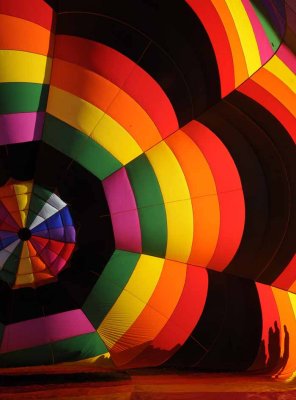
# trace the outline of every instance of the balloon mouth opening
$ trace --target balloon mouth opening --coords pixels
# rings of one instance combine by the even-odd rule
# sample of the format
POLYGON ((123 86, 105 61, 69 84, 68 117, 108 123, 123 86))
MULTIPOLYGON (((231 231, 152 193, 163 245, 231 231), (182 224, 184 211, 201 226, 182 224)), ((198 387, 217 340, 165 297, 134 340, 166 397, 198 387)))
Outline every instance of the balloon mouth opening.
POLYGON ((30 229, 26 228, 21 228, 18 232, 18 236, 20 240, 25 241, 29 240, 30 239, 32 235, 30 229))

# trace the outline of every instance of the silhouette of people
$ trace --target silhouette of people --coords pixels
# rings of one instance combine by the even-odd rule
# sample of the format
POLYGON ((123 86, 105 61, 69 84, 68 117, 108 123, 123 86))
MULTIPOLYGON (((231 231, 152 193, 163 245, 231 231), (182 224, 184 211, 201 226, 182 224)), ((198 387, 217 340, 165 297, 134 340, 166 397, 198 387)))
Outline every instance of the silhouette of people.
POLYGON ((285 367, 288 361, 289 357, 289 333, 285 324, 284 326, 284 331, 285 335, 284 342, 284 350, 283 355, 280 359, 279 365, 279 369, 276 375, 277 376, 279 376, 281 374, 285 367))
POLYGON ((277 321, 275 321, 274 324, 274 330, 271 326, 269 329, 268 352, 269 356, 267 364, 267 368, 271 370, 275 369, 279 365, 280 357, 280 332, 277 321))

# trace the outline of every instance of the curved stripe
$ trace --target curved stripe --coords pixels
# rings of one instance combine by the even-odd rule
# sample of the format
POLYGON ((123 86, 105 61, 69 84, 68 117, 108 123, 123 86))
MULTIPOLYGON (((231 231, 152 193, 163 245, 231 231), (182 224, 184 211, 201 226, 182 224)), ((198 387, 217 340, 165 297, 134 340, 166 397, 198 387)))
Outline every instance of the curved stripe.
POLYGON ((233 2, 233 0, 225 0, 226 3, 231 14, 239 36, 242 46, 245 57, 247 67, 249 76, 259 69, 261 67, 261 63, 260 56, 256 39, 247 13, 242 3, 238 2, 233 2))
MULTIPOLYGON (((140 148, 146 150, 162 139, 154 123, 146 112, 140 107, 138 103, 122 90, 106 79, 95 73, 79 66, 59 60, 55 60, 53 64, 53 68, 51 84, 61 89, 77 96, 90 103, 106 113, 124 128, 135 140, 140 148)), ((111 148, 118 141, 111 136, 114 126, 101 139, 101 144, 112 152, 111 148), (104 146, 105 141, 108 147, 104 146)), ((96 131, 93 135, 96 136, 96 131)), ((120 152, 117 152, 120 157, 120 152)))
POLYGON ((165 260, 163 269, 158 283, 149 301, 144 309, 135 322, 115 344, 110 351, 113 360, 117 366, 125 365, 144 350, 156 337, 167 323, 177 305, 183 290, 185 282, 187 266, 185 264, 167 260, 165 260))
MULTIPOLYGON (((284 83, 290 90, 296 94, 296 77, 294 72, 276 55, 270 59, 268 63, 265 64, 264 69, 268 71, 274 75, 284 83)), ((296 61, 296 57, 294 57, 294 64, 296 61)))
POLYGON ((138 367, 155 366, 163 364, 167 360, 182 346, 189 337, 196 325, 197 325, 205 306, 208 290, 208 274, 206 269, 188 265, 187 267, 185 284, 180 299, 167 323, 148 347, 133 360, 127 364, 127 368, 138 367))
POLYGON ((36 0, 30 0, 30 5, 28 8, 28 3, 22 0, 18 0, 8 1, 5 0, 0 2, 0 13, 9 15, 28 20, 35 23, 40 25, 49 30, 52 28, 54 11, 52 7, 44 1, 36 0), (34 10, 34 12, 31 11, 34 10))
POLYGON ((52 55, 53 43, 51 32, 44 28, 29 21, 7 15, 0 15, 0 48, 3 49, 18 50, 45 55, 52 55))
POLYGON ((158 83, 146 72, 131 60, 117 51, 103 44, 77 37, 62 35, 57 35, 55 43, 55 57, 81 66, 88 70, 93 71, 122 89, 137 102, 150 117, 157 127, 163 138, 178 129, 178 123, 176 115, 172 105, 169 99, 158 83))
POLYGON ((47 107, 47 112, 57 118, 63 121, 89 136, 109 152, 124 165, 138 156, 142 151, 132 136, 119 124, 100 109, 88 102, 61 89, 51 86, 49 93, 49 97, 47 107))
POLYGON ((211 1, 197 2, 193 0, 185 0, 187 2, 200 19, 208 34, 215 53, 218 66, 221 84, 221 93, 223 97, 232 91, 235 86, 234 79, 234 67, 231 49, 225 28, 222 23, 220 16, 211 1))
POLYGON ((19 143, 40 140, 42 135, 42 131, 44 120, 44 112, 39 112, 37 113, 28 113, 8 114, 0 115, 0 145, 19 143))
POLYGON ((206 159, 193 140, 182 131, 178 131, 169 137, 166 142, 174 153, 181 167, 187 182, 190 193, 193 211, 194 221, 194 228, 192 248, 189 260, 190 263, 200 266, 206 266, 212 257, 216 247, 219 234, 220 214, 219 203, 214 179, 206 159))
POLYGON ((42 55, 12 50, 0 50, 0 62, 1 66, 0 73, 0 82, 20 82, 43 83, 49 83, 50 77, 51 66, 51 62, 52 62, 50 58, 42 55))
POLYGON ((273 72, 269 72, 264 66, 258 73, 254 75, 251 79, 263 87, 272 95, 281 102, 284 107, 293 115, 296 115, 295 93, 292 83, 292 79, 289 87, 282 81, 281 77, 277 77, 273 72))
POLYGON ((126 166, 127 173, 135 196, 141 226, 142 244, 142 253, 164 258, 166 252, 167 242, 167 221, 165 207, 163 203, 163 198, 157 178, 150 163, 145 154, 143 154, 126 166))
POLYGON ((48 316, 28 320, 12 324, 6 326, 0 348, 0 353, 4 353, 32 347, 60 340, 87 333, 94 332, 94 328, 85 316, 81 310, 74 310, 48 316))
POLYGON ((193 214, 189 190, 181 167, 173 153, 165 142, 161 142, 146 153, 157 177, 163 197, 167 216, 168 236, 166 257, 173 260, 187 262, 191 252, 193 236, 193 214))
POLYGON ((121 168, 103 181, 103 186, 110 211, 115 241, 115 248, 123 250, 141 253, 142 249, 141 236, 141 232, 138 213, 135 198, 126 172, 125 168, 121 168))
POLYGON ((214 179, 219 202, 220 216, 219 235, 214 253, 208 264, 209 268, 219 271, 223 271, 234 256, 240 244, 244 228, 245 218, 245 210, 243 190, 238 172, 234 162, 230 154, 227 149, 217 136, 207 127, 197 121, 192 121, 184 127, 182 129, 196 144, 203 154, 207 161, 211 169, 214 179))
POLYGON ((278 50, 276 54, 278 58, 282 60, 291 71, 296 75, 296 65, 295 56, 294 54, 286 45, 282 44, 278 50))
POLYGON ((107 151, 80 131, 73 128, 69 125, 49 115, 46 115, 43 131, 42 140, 46 143, 78 162, 81 165, 100 179, 104 179, 122 166, 122 164, 117 160, 107 151))
POLYGON ((284 270, 281 273, 272 283, 273 286, 278 287, 285 290, 289 290, 292 292, 296 292, 296 255, 294 255, 290 262, 286 265, 284 270))
POLYGON ((32 83, 22 83, 16 82, 14 83, 0 83, 0 114, 4 114, 24 112, 28 112, 45 111, 48 94, 49 85, 44 85, 32 83))
POLYGON ((159 280, 163 268, 164 260, 160 258, 157 258, 145 255, 141 255, 135 268, 128 282, 115 303, 102 322, 97 330, 100 336, 106 345, 108 349, 111 349, 115 344, 136 320, 146 306, 159 280), (142 285, 144 281, 146 285, 142 285))
POLYGON ((119 297, 130 278, 135 268, 140 257, 140 255, 135 253, 131 253, 119 250, 115 250, 99 278, 88 295, 82 307, 83 312, 85 313, 87 317, 96 328, 100 325, 119 297))
POLYGON ((215 0, 211 0, 218 13, 222 21, 227 34, 228 39, 231 49, 234 66, 235 74, 235 87, 239 86, 245 79, 249 76, 245 57, 239 35, 235 24, 233 18, 227 5, 225 1, 215 0))
MULTIPOLYGON (((253 6, 250 1, 251 0, 242 0, 242 2, 247 13, 253 29, 255 36, 260 56, 261 63, 262 65, 273 55, 273 51, 270 45, 269 41, 253 7, 253 6)), ((275 48, 274 51, 276 50, 275 48)))
MULTIPOLYGON (((284 106, 279 99, 269 92, 269 88, 265 88, 259 83, 257 83, 250 79, 241 86, 238 91, 253 99, 273 114, 276 119, 282 124, 293 139, 296 143, 295 122, 295 117, 284 106)), ((269 84, 272 85, 272 83, 269 84)))

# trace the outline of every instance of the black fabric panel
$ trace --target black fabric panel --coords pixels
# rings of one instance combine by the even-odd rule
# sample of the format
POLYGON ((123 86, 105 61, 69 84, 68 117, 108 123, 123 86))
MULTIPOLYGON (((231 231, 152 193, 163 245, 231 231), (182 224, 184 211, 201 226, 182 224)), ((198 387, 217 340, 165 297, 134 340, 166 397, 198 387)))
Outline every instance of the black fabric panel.
POLYGON ((249 139, 261 150, 259 154, 269 188, 270 218, 265 237, 265 250, 269 258, 264 269, 258 276, 259 281, 269 284, 271 284, 284 269, 295 253, 296 221, 295 197, 296 195, 296 156, 295 145, 292 139, 288 133, 275 117, 263 107, 248 97, 238 92, 235 92, 226 98, 228 102, 238 107, 264 131, 264 134, 259 135, 257 131, 255 136, 249 131, 249 139))
MULTIPOLYGON (((32 172, 26 179, 33 179, 38 184, 54 192, 67 203, 76 229, 76 244, 75 249, 66 267, 58 276, 57 282, 49 283, 36 289, 30 288, 10 289, 6 283, 0 281, 0 322, 7 324, 80 308, 84 302, 112 254, 115 247, 111 219, 102 184, 98 179, 78 164, 46 144, 41 143, 38 154, 33 156, 31 150, 31 143, 25 143, 22 148, 23 153, 30 155, 35 162, 37 156, 35 176, 32 172)), ((14 145, 8 145, 6 164, 10 165, 14 161, 15 153, 14 145)), ((25 162, 16 162, 14 170, 18 173, 17 165, 21 169, 25 162)))
POLYGON ((4 185, 9 179, 13 179, 22 181, 31 179, 33 175, 35 170, 35 166, 36 158, 39 147, 39 142, 30 142, 26 143, 14 144, 4 146, 0 146, 0 185, 4 185))
POLYGON ((68 13, 64 14, 59 14, 57 18, 56 34, 60 34, 76 36, 99 42, 115 49, 137 63, 150 42, 148 38, 145 37, 130 26, 120 23, 115 20, 109 19, 103 16, 89 13, 68 13))
POLYGON ((145 1, 131 0, 120 2, 114 0, 95 2, 90 0, 85 2, 75 1, 64 1, 60 3, 57 27, 57 33, 80 36, 100 42, 114 48, 136 62, 158 82, 171 100, 181 125, 185 124, 204 111, 207 107, 220 99, 220 84, 217 64, 212 46, 205 30, 197 17, 188 5, 180 0, 174 2, 161 0, 155 1, 145 1))
POLYGON ((225 279, 224 274, 208 270, 209 286, 206 301, 203 312, 196 326, 191 335, 177 352, 164 364, 167 366, 184 366, 191 367, 204 357, 206 353, 210 348, 218 336, 225 317, 227 300, 226 295, 225 279))
POLYGON ((204 371, 240 371, 247 370, 254 361, 260 345, 262 328, 262 318, 260 302, 255 283, 253 281, 210 270, 208 271, 209 281, 208 295, 202 315, 191 335, 184 344, 163 366, 188 367, 204 371))
POLYGON ((244 195, 246 211, 246 217, 244 230, 242 240, 239 248, 233 259, 225 271, 248 278, 254 279, 263 268, 259 263, 258 258, 269 221, 269 194, 263 169, 259 159, 252 145, 244 136, 241 132, 245 121, 244 115, 237 111, 236 115, 232 115, 231 112, 235 114, 235 110, 230 110, 231 107, 224 102, 220 102, 201 116, 198 120, 208 127, 221 139, 233 158, 241 178, 244 195), (237 117, 241 124, 237 125, 237 117))
MULTIPOLYGON (((206 355, 194 365, 198 370, 221 371, 245 371, 251 366, 255 359, 259 348, 261 338, 262 326, 262 319, 260 303, 255 283, 249 280, 244 279, 231 276, 223 273, 226 302, 226 311, 221 325, 216 332, 219 332, 206 355)), ((193 335, 197 340, 201 341, 199 330, 199 324, 193 335)), ((208 331, 211 329, 211 324, 209 323, 208 331)), ((219 297, 215 300, 219 303, 219 297)))

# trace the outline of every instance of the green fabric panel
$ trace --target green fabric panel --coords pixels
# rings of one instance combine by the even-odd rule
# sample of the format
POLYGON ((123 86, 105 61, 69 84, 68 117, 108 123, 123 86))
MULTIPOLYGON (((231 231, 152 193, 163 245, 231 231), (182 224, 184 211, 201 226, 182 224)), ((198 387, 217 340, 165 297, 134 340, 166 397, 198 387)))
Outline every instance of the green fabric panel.
POLYGON ((159 184, 152 167, 148 159, 144 153, 126 166, 127 173, 134 192, 135 197, 138 209, 142 236, 142 248, 143 253, 160 257, 165 257, 167 242, 167 228, 166 213, 162 195, 159 184))
POLYGON ((12 352, 0 354, 0 367, 13 367, 28 366, 41 365, 52 364, 53 362, 52 352, 51 345, 47 344, 48 345, 44 345, 26 349, 24 349, 12 352))
POLYGON ((49 89, 49 85, 44 85, 32 83, 0 83, 0 114, 13 113, 28 112, 45 111, 49 89))
POLYGON ((104 318, 115 302, 126 285, 131 275, 135 268, 140 256, 139 254, 118 250, 115 250, 104 270, 97 282, 88 296, 82 308, 83 311, 92 324, 97 329, 104 318))
POLYGON ((43 141, 70 157, 76 161, 101 180, 105 178, 120 168, 122 164, 100 145, 78 130, 50 115, 46 115, 43 133, 43 141))
POLYGON ((19 260, 21 251, 23 246, 23 242, 20 242, 13 252, 8 258, 5 263, 3 268, 0 272, 0 279, 4 281, 10 285, 13 285, 15 281, 17 271, 19 264, 19 260))
POLYGON ((271 23, 265 15, 263 11, 256 5, 254 1, 250 1, 260 22, 264 30, 266 35, 268 38, 272 48, 275 52, 279 47, 281 43, 281 38, 273 27, 271 23))
POLYGON ((44 205, 52 193, 48 190, 44 189, 37 185, 34 185, 29 207, 29 210, 26 223, 26 227, 29 227, 44 205))
POLYGON ((102 340, 96 331, 91 333, 82 335, 67 339, 52 343, 52 347, 54 360, 54 363, 72 361, 76 361, 93 357, 109 352, 102 340))
POLYGON ((75 361, 97 356, 106 353, 108 350, 96 331, 91 333, 82 335, 40 346, 33 347, 7 353, 0 354, 0 367, 8 367, 27 366, 51 364, 60 362, 75 361))

